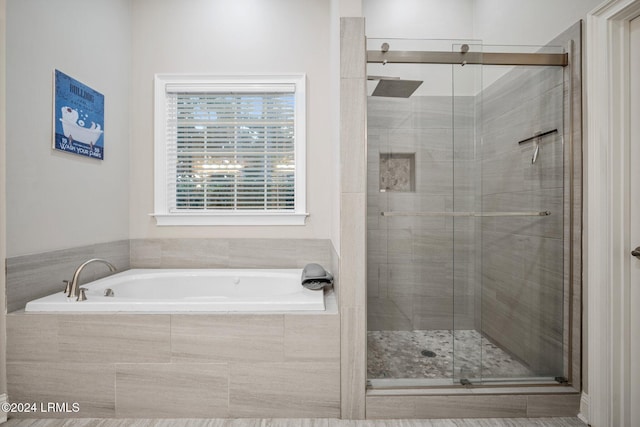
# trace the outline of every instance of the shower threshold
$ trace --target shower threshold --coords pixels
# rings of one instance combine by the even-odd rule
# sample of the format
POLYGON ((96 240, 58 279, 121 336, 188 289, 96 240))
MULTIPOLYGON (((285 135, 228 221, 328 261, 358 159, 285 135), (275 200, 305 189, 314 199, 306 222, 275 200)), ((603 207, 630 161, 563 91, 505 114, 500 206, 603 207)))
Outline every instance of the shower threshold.
POLYGON ((480 388, 493 389, 491 388, 538 387, 551 388, 558 391, 558 387, 566 387, 566 384, 559 383, 552 377, 533 377, 531 378, 498 378, 470 379, 468 385, 462 385, 460 379, 455 380, 449 379, 425 379, 405 378, 383 379, 371 379, 367 381, 367 390, 374 390, 405 389, 422 389, 426 388, 441 389, 461 389, 459 390, 471 389, 476 390, 480 388))
POLYGON ((398 379, 394 380, 367 380, 366 396, 439 396, 472 395, 542 395, 579 394, 579 390, 570 385, 555 382, 535 381, 526 381, 503 383, 485 383, 469 386, 456 385, 451 383, 445 384, 440 381, 429 380, 425 381, 418 381, 398 379))

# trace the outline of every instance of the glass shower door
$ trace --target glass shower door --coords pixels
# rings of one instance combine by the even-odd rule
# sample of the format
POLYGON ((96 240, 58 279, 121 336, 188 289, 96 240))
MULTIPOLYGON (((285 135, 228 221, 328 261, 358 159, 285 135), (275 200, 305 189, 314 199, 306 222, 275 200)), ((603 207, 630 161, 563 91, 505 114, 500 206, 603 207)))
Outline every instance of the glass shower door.
MULTIPOLYGON (((454 211, 470 212, 472 217, 454 217, 454 249, 455 347, 454 361, 456 378, 463 382, 548 381, 564 376, 566 332, 564 274, 564 158, 563 154, 564 90, 562 67, 529 66, 507 67, 489 65, 467 66, 454 68, 454 101, 459 99, 457 85, 463 86, 475 67, 480 90, 475 94, 473 111, 475 151, 472 162, 464 158, 464 151, 454 150, 454 211)), ((469 138, 460 128, 465 116, 456 125, 455 118, 461 116, 454 111, 454 147, 466 146, 469 138)), ((484 45, 484 52, 540 51, 539 47, 532 48, 491 46, 484 45)), ((559 52, 559 48, 546 48, 546 52, 559 52)))
MULTIPOLYGON (((369 378, 375 386, 398 385, 452 385, 454 381, 454 258, 453 201, 454 167, 452 73, 450 64, 368 64, 369 85, 368 110, 368 230, 368 360, 369 378), (406 85, 410 82, 421 82, 410 96, 379 96, 380 86, 391 87, 396 83, 406 85)), ((378 49, 387 42, 391 49, 413 51, 451 50, 453 41, 403 40, 384 40, 368 39, 368 49, 378 49)), ((469 109, 472 100, 468 97, 464 108, 469 109)), ((472 120, 464 125, 472 126, 472 120)))
MULTIPOLYGON (((565 304, 569 299, 564 286, 565 178, 563 150, 564 94, 562 67, 503 67, 462 63, 452 64, 368 63, 367 165, 367 279, 368 377, 373 387, 431 386, 500 382, 536 382, 552 380, 566 372, 568 331, 565 304)), ((368 50, 429 51, 469 52, 481 57, 489 51, 523 51, 512 47, 483 46, 476 42, 367 39, 368 50)))

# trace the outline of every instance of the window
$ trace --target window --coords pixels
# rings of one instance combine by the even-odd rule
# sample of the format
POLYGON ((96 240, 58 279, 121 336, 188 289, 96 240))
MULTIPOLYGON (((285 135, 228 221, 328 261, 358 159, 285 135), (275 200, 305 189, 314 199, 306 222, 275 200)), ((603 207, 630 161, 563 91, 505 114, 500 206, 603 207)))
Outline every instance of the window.
POLYGON ((303 225, 306 217, 305 208, 305 76, 214 76, 162 75, 155 76, 155 214, 158 225, 303 225))

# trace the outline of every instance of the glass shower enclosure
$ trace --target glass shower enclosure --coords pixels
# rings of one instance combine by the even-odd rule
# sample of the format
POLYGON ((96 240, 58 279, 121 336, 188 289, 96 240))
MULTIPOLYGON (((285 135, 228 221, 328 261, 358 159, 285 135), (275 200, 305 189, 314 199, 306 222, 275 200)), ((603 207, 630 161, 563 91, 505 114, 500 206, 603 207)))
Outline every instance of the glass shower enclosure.
POLYGON ((370 387, 425 386, 503 383, 534 384, 566 381, 568 366, 568 288, 564 271, 567 226, 564 145, 566 93, 562 65, 511 65, 511 54, 563 58, 563 47, 485 46, 480 41, 368 39, 369 58, 368 66, 367 263, 368 378, 370 387))

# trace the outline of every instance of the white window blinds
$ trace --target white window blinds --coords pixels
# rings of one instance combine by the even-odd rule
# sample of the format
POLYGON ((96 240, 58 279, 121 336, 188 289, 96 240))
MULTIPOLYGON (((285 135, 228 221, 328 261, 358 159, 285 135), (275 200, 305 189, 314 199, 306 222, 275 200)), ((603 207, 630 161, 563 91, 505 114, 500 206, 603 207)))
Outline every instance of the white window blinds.
POLYGON ((156 174, 156 211, 154 215, 160 225, 248 224, 257 217, 259 224, 304 224, 305 211, 304 176, 305 139, 304 124, 304 75, 292 76, 269 76, 261 79, 250 76, 237 77, 156 75, 156 174))
POLYGON ((282 92, 225 93, 205 92, 172 92, 167 94, 167 143, 170 211, 213 210, 293 211, 295 207, 295 100, 293 92, 282 92))

